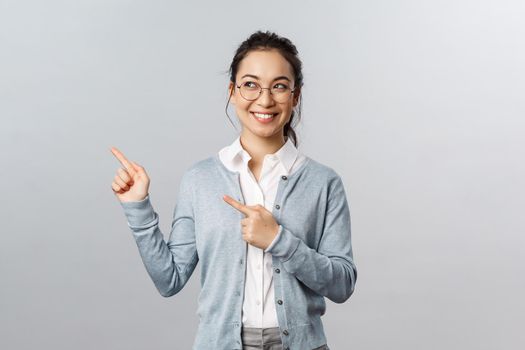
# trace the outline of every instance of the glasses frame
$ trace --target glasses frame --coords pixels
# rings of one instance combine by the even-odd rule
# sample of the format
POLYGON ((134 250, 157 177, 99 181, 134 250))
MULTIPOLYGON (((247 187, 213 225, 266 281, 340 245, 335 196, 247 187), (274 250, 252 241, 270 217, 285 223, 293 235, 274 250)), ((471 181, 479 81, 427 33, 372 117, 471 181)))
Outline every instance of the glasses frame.
MULTIPOLYGON (((246 100, 249 101, 254 101, 258 99, 261 96, 263 89, 269 90, 270 95, 271 95, 273 100, 279 103, 283 103, 287 101, 287 100, 280 102, 276 100, 275 99, 273 94, 271 90, 273 88, 263 88, 259 83, 255 82, 252 82, 258 85, 260 89, 259 88, 259 93, 255 99, 249 99, 244 96, 243 95, 241 92, 241 85, 235 85, 239 90, 240 95, 246 100)), ((290 89, 290 96, 294 95, 294 93, 297 88, 298 87, 294 87, 294 89, 290 89)))

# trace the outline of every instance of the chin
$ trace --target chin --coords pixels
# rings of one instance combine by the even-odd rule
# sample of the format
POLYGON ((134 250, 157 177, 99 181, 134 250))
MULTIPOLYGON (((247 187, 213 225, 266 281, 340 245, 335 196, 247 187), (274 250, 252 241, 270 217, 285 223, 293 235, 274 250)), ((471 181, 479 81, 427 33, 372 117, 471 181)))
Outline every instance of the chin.
POLYGON ((279 134, 280 129, 274 129, 272 128, 271 130, 257 131, 252 133, 259 137, 264 138, 270 138, 276 135, 277 134, 279 134))

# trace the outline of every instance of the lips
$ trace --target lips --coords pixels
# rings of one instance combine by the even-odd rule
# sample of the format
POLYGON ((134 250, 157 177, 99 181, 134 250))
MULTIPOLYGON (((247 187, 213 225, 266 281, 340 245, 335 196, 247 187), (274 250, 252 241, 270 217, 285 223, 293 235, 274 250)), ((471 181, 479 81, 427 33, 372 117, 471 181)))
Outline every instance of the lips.
POLYGON ((279 114, 278 113, 274 113, 272 114, 268 113, 250 112, 251 115, 258 121, 262 123, 268 123, 274 120, 275 116, 279 114), (271 115, 273 116, 269 117, 267 116, 271 115))

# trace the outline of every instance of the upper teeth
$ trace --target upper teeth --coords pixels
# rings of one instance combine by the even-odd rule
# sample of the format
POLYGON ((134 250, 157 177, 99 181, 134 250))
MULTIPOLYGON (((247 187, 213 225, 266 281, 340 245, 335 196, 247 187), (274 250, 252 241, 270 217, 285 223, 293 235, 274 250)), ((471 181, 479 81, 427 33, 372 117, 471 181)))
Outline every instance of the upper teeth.
POLYGON ((266 114, 254 113, 255 116, 259 118, 268 119, 274 116, 272 115, 274 114, 266 114))

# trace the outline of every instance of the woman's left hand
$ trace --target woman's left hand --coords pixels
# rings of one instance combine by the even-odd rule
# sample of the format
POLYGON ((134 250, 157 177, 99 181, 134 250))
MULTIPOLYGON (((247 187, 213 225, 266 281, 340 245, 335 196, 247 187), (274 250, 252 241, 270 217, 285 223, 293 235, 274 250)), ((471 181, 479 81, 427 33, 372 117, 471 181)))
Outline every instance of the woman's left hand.
POLYGON ((225 194, 223 200, 239 211, 247 216, 241 221, 243 239, 248 243, 263 250, 267 248, 276 236, 279 230, 279 225, 275 220, 271 212, 261 205, 249 206, 243 205, 225 194))

